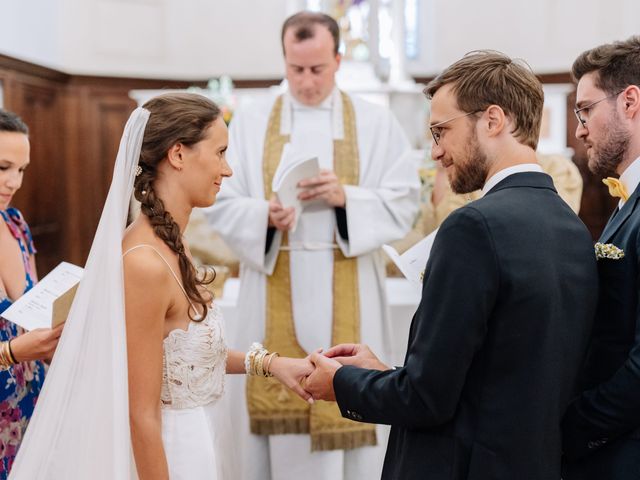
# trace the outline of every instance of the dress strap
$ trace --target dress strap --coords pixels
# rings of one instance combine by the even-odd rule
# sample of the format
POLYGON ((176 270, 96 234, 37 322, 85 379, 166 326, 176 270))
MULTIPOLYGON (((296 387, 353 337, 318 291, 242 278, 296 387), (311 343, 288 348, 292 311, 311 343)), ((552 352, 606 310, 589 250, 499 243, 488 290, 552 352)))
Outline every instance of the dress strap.
POLYGON ((145 247, 152 249, 164 262, 166 264, 174 278, 183 292, 193 311, 195 315, 194 319, 198 320, 201 316, 198 311, 195 307, 183 286, 181 281, 174 271, 170 264, 158 250, 154 247, 150 245, 146 244, 141 244, 130 248, 123 253, 122 257, 124 257, 129 253, 137 249, 145 247))

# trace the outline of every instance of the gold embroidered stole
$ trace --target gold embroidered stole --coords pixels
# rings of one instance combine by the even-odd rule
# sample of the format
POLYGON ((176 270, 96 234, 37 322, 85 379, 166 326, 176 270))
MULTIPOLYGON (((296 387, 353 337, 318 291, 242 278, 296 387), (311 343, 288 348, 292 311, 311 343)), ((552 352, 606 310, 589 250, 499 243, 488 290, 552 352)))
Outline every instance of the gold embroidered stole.
MULTIPOLYGON (((347 449, 376 444, 375 426, 351 421, 342 417, 336 403, 320 401, 310 405, 273 378, 250 376, 247 380, 247 399, 252 433, 266 435, 276 434, 307 433, 311 435, 312 451, 323 450, 347 449)), ((279 251, 273 275, 267 277, 266 294, 266 320, 264 345, 268 349, 289 357, 302 358, 308 356, 296 338, 291 298, 290 259, 287 249, 279 251)), ((357 266, 357 258, 346 258, 339 249, 334 249, 333 280, 333 307, 332 344, 347 343, 357 343, 360 338, 360 320, 357 266)), ((334 140, 334 170, 341 183, 355 185, 359 184, 359 162, 354 109, 347 95, 341 92, 344 124, 344 140, 334 140)), ((280 134, 282 97, 278 97, 269 117, 264 146, 263 175, 265 198, 270 200, 272 180, 280 161, 284 145, 289 141, 289 136, 280 134)), ((288 237, 285 231, 281 246, 288 246, 288 237)))

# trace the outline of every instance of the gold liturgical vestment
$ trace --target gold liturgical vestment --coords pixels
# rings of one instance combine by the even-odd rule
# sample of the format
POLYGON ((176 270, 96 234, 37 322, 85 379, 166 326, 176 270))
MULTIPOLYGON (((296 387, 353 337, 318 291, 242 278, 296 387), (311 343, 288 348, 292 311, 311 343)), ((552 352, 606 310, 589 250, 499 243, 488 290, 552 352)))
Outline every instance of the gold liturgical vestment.
MULTIPOLYGON (((360 423, 343 418, 336 403, 320 401, 310 405, 273 378, 250 376, 247 383, 247 395, 251 432, 264 435, 279 434, 310 434, 312 451, 323 450, 348 449, 376 444, 375 425, 360 423)), ((278 255, 273 274, 267 278, 266 293, 266 319, 264 344, 267 349, 288 357, 301 358, 308 356, 296 338, 291 298, 290 259, 288 250, 282 249, 278 255)), ((337 247, 334 251, 333 274, 333 306, 332 345, 359 342, 360 321, 357 258, 346 258, 337 247)), ((343 109, 344 139, 335 141, 333 146, 334 170, 341 184, 357 185, 359 181, 359 162, 354 109, 349 97, 341 91, 343 109)), ((270 114, 264 145, 263 166, 263 176, 265 197, 268 201, 272 194, 272 180, 280 161, 285 143, 289 143, 289 136, 280 134, 281 116, 283 100, 281 96, 275 103, 270 114)), ((286 231, 282 240, 282 246, 289 244, 286 231)))

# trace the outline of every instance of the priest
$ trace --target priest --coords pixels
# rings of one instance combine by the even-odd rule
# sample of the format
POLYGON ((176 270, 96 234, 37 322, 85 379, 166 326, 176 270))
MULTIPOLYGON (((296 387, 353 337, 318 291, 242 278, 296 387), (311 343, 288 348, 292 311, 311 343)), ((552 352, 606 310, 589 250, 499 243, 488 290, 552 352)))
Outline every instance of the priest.
MULTIPOLYGON (((288 18, 281 29, 288 90, 281 95, 238 110, 231 124, 228 160, 235 174, 223 187, 215 207, 206 212, 208 220, 241 259, 238 325, 227 325, 228 343, 244 349, 256 340, 282 355, 303 357, 318 348, 346 342, 363 342, 389 352, 388 309, 384 290, 385 270, 379 246, 404 236, 411 227, 418 210, 419 181, 410 146, 398 123, 388 110, 349 95, 335 87, 335 76, 340 64, 338 24, 330 17, 320 13, 302 12, 288 18), (320 171, 299 183, 304 209, 297 217, 294 208, 283 208, 272 191, 273 176, 289 162, 316 156, 320 171)), ((244 480, 316 479, 351 480, 376 478, 380 476, 387 434, 378 428, 342 418, 335 404, 323 402, 307 404, 268 379, 250 377, 246 383, 228 381, 227 393, 236 435, 234 440, 244 480)))

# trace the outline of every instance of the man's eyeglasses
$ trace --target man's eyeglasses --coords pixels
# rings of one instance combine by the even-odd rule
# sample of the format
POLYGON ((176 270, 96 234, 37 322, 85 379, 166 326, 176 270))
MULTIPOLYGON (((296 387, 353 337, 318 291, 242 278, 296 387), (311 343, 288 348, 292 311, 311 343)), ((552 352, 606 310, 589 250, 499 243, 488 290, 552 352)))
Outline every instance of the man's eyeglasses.
POLYGON ((587 120, 589 116, 589 111, 596 105, 605 100, 610 99, 617 96, 624 91, 624 89, 618 92, 604 97, 583 107, 574 109, 574 112, 578 121, 579 121, 583 128, 587 128, 586 127, 587 120))
POLYGON ((459 115, 449 119, 442 121, 430 126, 430 130, 435 144, 438 145, 441 138, 442 132, 442 128, 441 130, 442 125, 446 124, 460 118, 462 118, 484 111, 481 109, 475 111, 459 115))

